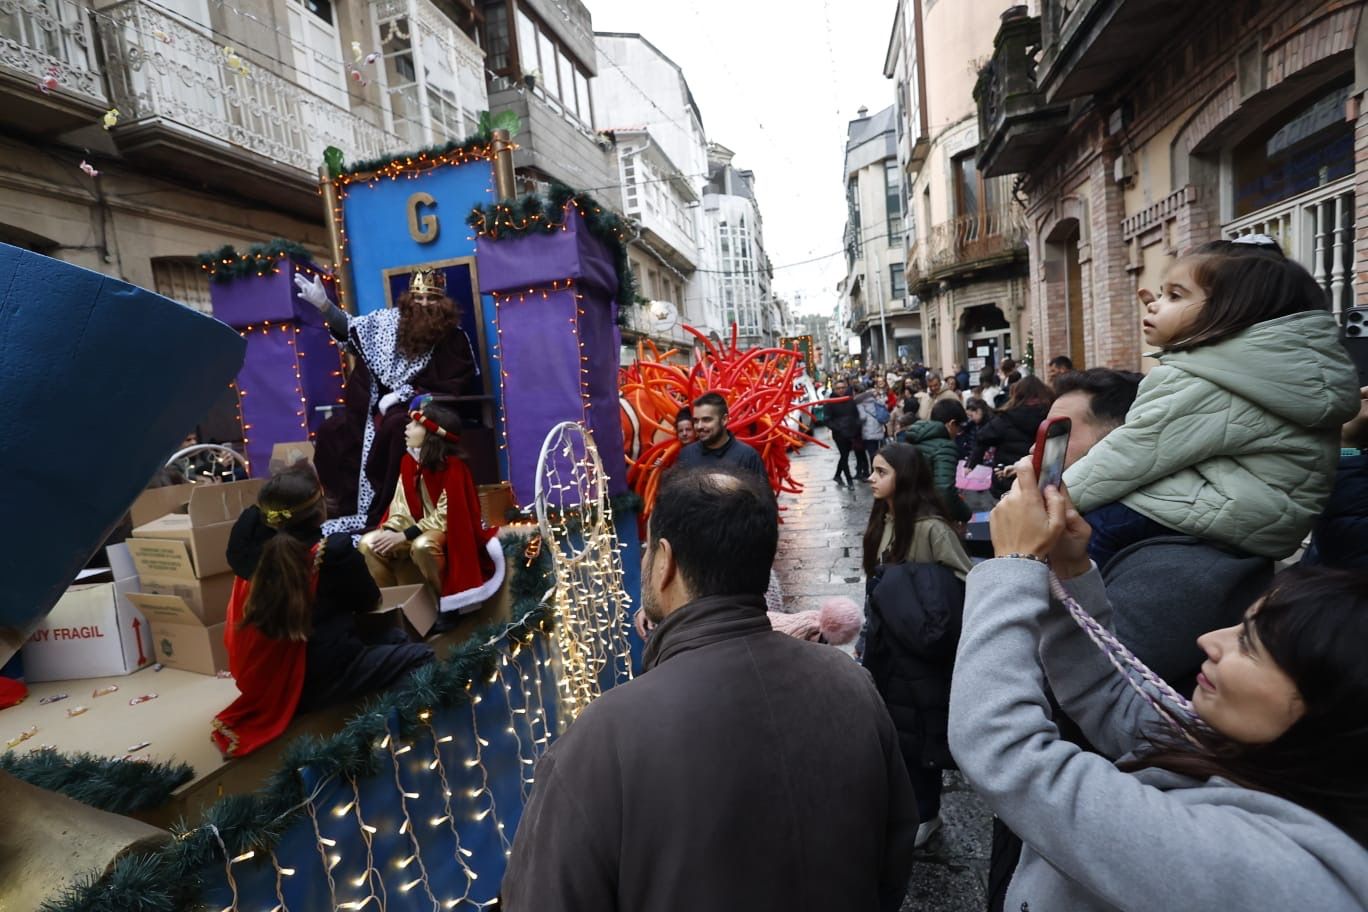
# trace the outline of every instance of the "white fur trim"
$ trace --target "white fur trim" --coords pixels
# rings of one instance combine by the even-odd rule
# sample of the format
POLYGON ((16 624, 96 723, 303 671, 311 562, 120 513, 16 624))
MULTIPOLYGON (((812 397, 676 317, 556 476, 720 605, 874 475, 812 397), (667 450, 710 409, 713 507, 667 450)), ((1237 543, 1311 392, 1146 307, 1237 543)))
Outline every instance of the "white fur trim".
POLYGON ((487 541, 486 550, 494 564, 494 572, 490 579, 478 587, 454 593, 441 599, 439 607, 441 612, 467 613, 474 610, 482 603, 496 593, 502 584, 505 576, 505 559, 502 546, 497 535, 487 541))

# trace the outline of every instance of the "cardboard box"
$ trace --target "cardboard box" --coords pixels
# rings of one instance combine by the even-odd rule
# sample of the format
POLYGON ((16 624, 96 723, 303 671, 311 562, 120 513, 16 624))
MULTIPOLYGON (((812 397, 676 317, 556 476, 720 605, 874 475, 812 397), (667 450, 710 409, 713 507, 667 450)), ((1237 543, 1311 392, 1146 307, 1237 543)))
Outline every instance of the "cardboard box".
POLYGON ((182 597, 171 595, 159 595, 135 592, 128 595, 129 600, 140 609, 151 623, 154 659, 165 665, 183 670, 209 675, 228 669, 227 651, 224 642, 224 623, 221 617, 217 623, 206 624, 182 597))
POLYGON ((405 630, 411 640, 423 641, 433 629, 439 614, 438 602, 427 586, 421 584, 386 588, 381 589, 382 604, 370 613, 363 627, 363 632, 398 626, 405 630))
POLYGON ((273 476, 303 460, 312 464, 314 460, 315 450, 314 443, 307 441, 296 442, 276 443, 272 448, 268 468, 269 475, 273 476))
POLYGON ((32 683, 111 676, 128 674, 155 661, 150 627, 146 618, 129 599, 138 586, 127 551, 120 544, 109 547, 112 570, 70 587, 30 637, 23 649, 25 679, 32 683))
POLYGON ((187 485, 170 485, 162 487, 145 490, 129 509, 133 527, 144 525, 170 513, 184 512, 194 487, 187 485))
POLYGON ((265 480, 253 479, 234 483, 181 486, 189 488, 186 511, 169 513, 151 521, 135 526, 130 540, 139 539, 183 542, 188 549, 194 576, 201 579, 229 572, 226 552, 228 540, 234 523, 246 507, 254 505, 265 480))
POLYGON ((204 624, 213 624, 224 620, 234 578, 231 572, 204 578, 197 577, 188 545, 183 541, 130 538, 126 543, 140 583, 136 591, 146 594, 176 596, 181 597, 204 624))

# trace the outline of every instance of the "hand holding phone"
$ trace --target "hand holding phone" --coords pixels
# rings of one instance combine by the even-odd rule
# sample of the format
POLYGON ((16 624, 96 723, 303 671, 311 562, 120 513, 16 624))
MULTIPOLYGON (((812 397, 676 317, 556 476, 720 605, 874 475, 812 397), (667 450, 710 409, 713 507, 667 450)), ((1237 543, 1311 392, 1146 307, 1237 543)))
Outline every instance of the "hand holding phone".
POLYGON ((1038 480, 1039 488, 1042 492, 1049 486, 1059 487, 1062 483, 1062 478, 1071 430, 1071 420, 1066 417, 1048 418, 1040 424, 1032 452, 1032 466, 1038 480))

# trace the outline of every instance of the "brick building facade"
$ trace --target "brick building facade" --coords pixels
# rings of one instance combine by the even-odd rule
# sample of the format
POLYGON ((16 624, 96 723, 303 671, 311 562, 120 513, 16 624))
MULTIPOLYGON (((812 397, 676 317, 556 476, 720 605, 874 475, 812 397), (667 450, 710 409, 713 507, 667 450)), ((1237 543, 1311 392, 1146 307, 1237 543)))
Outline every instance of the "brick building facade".
POLYGON ((1368 110, 1360 115, 1362 94, 1368 86, 1368 40, 1363 36, 1365 3, 1318 0, 1239 0, 1201 4, 1043 0, 1036 18, 1019 6, 1005 13, 992 56, 977 85, 981 137, 979 166, 988 175, 1016 174, 1016 196, 1025 200, 1031 283, 1027 318, 1038 361, 1068 353, 1077 366, 1145 367, 1137 288, 1156 287, 1173 258, 1210 239, 1253 233, 1271 234, 1320 281, 1334 310, 1368 301, 1368 223, 1357 218, 1368 210, 1368 175, 1368 110))

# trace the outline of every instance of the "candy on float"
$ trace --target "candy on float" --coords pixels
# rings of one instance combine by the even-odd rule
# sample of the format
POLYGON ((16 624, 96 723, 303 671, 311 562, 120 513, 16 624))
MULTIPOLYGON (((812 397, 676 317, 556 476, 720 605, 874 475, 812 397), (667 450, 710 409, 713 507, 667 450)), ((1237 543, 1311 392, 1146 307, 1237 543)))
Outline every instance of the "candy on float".
POLYGON ((16 736, 7 742, 7 748, 13 748, 35 736, 39 728, 35 725, 22 731, 16 736))

